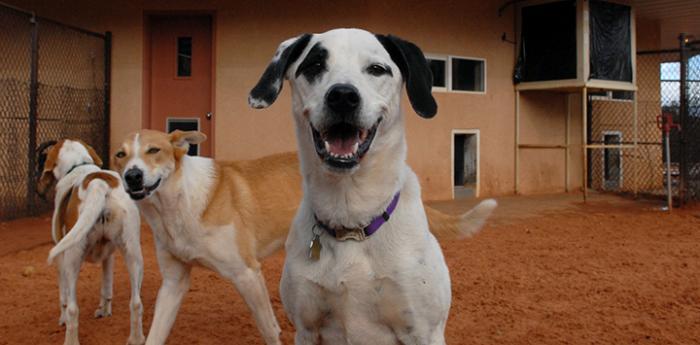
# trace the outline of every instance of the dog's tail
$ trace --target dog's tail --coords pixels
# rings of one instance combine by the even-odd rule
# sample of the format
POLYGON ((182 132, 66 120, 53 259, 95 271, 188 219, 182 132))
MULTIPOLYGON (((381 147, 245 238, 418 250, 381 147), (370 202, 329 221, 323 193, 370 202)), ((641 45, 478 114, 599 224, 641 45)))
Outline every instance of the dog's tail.
POLYGON ((48 263, 51 264, 55 257, 67 249, 77 244, 84 239, 102 214, 106 204, 106 198, 107 194, 110 189, 105 181, 98 179, 94 179, 88 185, 86 189, 86 198, 80 202, 85 206, 80 211, 78 218, 75 224, 70 230, 49 252, 48 263))
POLYGON ((488 199, 481 202, 473 208, 461 215, 449 215, 441 212, 431 207, 426 205, 425 209, 429 224, 430 229, 433 234, 440 239, 451 238, 455 238, 460 239, 469 237, 475 234, 481 229, 492 212, 497 206, 497 202, 493 199, 488 199))

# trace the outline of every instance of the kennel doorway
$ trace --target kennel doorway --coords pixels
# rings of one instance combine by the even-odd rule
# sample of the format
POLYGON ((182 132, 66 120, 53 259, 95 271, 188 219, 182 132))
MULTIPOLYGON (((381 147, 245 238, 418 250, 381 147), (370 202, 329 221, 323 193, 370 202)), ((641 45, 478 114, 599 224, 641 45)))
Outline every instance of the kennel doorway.
POLYGON ((453 199, 459 199, 479 197, 479 130, 453 130, 452 135, 452 165, 453 199))
MULTIPOLYGON (((603 181, 602 185, 604 190, 619 190, 622 186, 622 153, 621 148, 607 147, 603 149, 602 160, 602 173, 603 181)), ((622 144, 622 133, 618 131, 603 131, 602 136, 603 145, 610 146, 618 145, 622 144)))

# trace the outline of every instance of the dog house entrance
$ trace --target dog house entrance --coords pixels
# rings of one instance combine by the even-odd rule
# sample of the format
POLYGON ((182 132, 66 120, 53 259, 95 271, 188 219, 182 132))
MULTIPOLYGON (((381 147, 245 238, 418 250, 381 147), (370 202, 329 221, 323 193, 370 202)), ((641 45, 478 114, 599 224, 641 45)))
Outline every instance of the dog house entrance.
POLYGON ((478 135, 475 133, 455 133, 453 136, 453 153, 454 199, 465 198, 469 198, 477 196, 478 171, 478 135))
MULTIPOLYGON (((200 131, 199 118, 179 118, 170 117, 167 119, 166 130, 168 133, 172 132, 176 130, 187 131, 200 131)), ((196 156, 200 155, 200 150, 199 145, 194 144, 189 146, 188 155, 192 156, 196 156)))

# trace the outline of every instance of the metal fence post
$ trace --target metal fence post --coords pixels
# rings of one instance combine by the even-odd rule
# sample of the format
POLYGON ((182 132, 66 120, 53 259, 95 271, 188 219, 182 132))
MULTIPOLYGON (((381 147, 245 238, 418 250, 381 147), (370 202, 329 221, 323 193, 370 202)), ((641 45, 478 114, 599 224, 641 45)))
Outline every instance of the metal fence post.
POLYGON ((36 210, 35 196, 36 192, 36 182, 35 178, 36 164, 36 156, 35 154, 37 135, 38 75, 38 21, 33 13, 30 19, 32 25, 31 40, 31 55, 30 78, 30 92, 28 122, 28 141, 27 152, 28 156, 27 187, 27 212, 31 215, 35 214, 36 210))
POLYGON ((106 31, 104 39, 104 116, 104 146, 103 159, 105 167, 109 167, 110 149, 110 119, 111 115, 110 111, 111 105, 111 91, 110 87, 111 83, 111 60, 112 32, 106 31))
POLYGON ((686 86, 687 68, 686 33, 681 33, 679 37, 680 49, 680 76, 679 113, 681 128, 679 135, 680 169, 679 198, 680 207, 686 202, 687 193, 688 172, 687 147, 686 149, 687 142, 685 132, 687 124, 687 90, 686 86))

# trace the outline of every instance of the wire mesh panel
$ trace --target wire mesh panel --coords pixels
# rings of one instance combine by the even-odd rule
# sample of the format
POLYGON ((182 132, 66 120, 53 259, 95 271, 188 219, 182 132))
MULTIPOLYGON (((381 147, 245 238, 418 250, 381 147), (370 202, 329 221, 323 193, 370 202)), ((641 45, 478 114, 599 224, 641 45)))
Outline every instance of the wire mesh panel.
POLYGON ((19 12, 0 7, 0 51, 4 52, 0 56, 0 144, 2 148, 0 155, 0 217, 5 218, 25 212, 27 207, 26 199, 27 194, 28 163, 27 159, 29 110, 31 51, 31 34, 32 26, 27 15, 19 12), (22 151, 26 154, 17 154, 22 151))
POLYGON ((0 142, 4 150, 0 153, 0 219, 8 219, 36 213, 51 207, 48 203, 39 202, 34 194, 36 165, 35 148, 44 141, 65 138, 77 138, 89 143, 104 157, 108 157, 109 89, 109 36, 91 32, 34 16, 28 12, 0 5, 0 64, 0 142))
POLYGON ((680 142, 683 147, 681 161, 683 164, 682 168, 685 188, 684 198, 687 200, 700 200, 700 49, 686 48, 682 56, 682 71, 685 75, 681 77, 684 90, 681 95, 683 102, 680 103, 683 107, 681 122, 681 140, 680 142))

